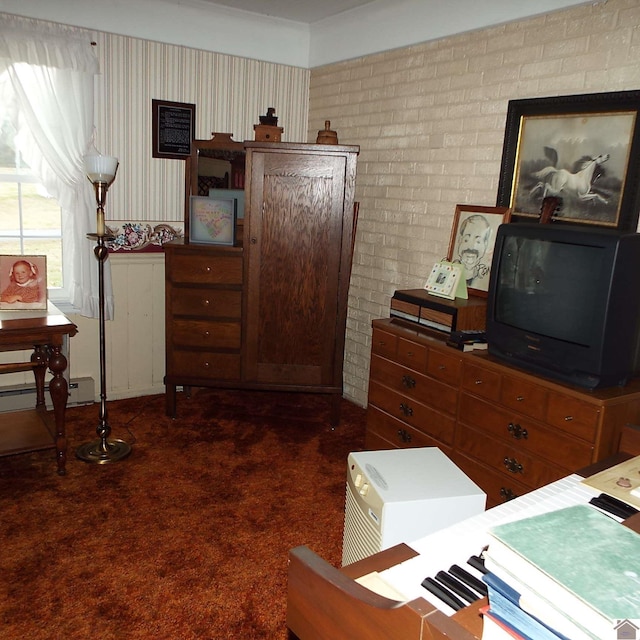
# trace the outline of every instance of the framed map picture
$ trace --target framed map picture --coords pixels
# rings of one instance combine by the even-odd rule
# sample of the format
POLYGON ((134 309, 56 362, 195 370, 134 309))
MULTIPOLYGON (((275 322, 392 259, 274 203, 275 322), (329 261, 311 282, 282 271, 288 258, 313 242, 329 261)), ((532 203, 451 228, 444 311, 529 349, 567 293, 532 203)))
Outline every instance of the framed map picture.
POLYGON ((234 245, 238 202, 236 198, 191 196, 190 201, 189 242, 194 243, 228 245, 234 245))

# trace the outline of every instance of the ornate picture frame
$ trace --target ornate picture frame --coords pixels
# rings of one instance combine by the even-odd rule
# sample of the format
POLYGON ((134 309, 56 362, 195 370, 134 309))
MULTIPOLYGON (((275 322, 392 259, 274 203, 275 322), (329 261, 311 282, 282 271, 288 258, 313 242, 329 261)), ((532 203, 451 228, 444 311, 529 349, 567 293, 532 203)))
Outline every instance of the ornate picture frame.
POLYGON ((496 207, 462 204, 457 204, 455 211, 447 257, 448 262, 461 263, 469 294, 487 298, 491 265, 497 230, 500 225, 510 221, 511 212, 508 207, 496 207))
POLYGON ((558 196, 562 201, 554 220, 562 222, 610 227, 621 230, 636 230, 640 205, 640 127, 637 119, 640 109, 640 90, 517 100, 509 101, 497 199, 497 205, 511 207, 514 220, 538 217, 544 196, 558 196))
POLYGON ((0 255, 0 310, 47 310, 47 255, 0 255))

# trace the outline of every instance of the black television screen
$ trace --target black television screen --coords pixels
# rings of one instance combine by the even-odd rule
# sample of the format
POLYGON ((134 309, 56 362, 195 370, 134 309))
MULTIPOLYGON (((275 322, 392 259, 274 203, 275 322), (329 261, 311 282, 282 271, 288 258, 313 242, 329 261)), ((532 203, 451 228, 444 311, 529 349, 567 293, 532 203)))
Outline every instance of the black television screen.
POLYGON ((625 384, 634 371, 640 314, 637 291, 640 284, 640 235, 616 232, 599 228, 574 228, 565 226, 512 223, 499 227, 494 254, 488 302, 487 337, 490 353, 527 369, 585 387, 595 387, 625 384))

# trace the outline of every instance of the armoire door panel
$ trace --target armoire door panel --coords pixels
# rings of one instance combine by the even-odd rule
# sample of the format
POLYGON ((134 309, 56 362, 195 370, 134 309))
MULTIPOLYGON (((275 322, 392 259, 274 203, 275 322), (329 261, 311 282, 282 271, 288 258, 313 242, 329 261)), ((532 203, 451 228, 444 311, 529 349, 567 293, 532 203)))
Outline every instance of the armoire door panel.
POLYGON ((247 331, 245 376, 260 382, 292 384, 331 384, 334 375, 336 327, 340 292, 340 273, 343 257, 344 227, 353 223, 351 209, 345 214, 346 157, 338 155, 281 152, 261 153, 256 151, 251 159, 251 213, 247 231, 250 242, 248 249, 248 278, 246 311, 247 331))

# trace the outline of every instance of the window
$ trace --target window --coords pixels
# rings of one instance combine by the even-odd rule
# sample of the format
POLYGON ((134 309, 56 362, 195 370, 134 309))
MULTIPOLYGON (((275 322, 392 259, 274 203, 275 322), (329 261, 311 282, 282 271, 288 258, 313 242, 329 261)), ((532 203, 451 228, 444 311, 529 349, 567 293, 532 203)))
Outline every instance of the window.
POLYGON ((13 92, 9 88, 7 74, 3 73, 0 80, 0 254, 26 254, 37 255, 42 254, 47 256, 47 280, 49 288, 61 289, 63 287, 61 210, 59 205, 46 191, 22 159, 19 151, 16 147, 16 140, 20 130, 20 114, 13 92))
POLYGON ((49 195, 22 157, 17 144, 21 128, 24 124, 8 78, 6 73, 0 75, 0 254, 20 255, 47 255, 47 280, 50 298, 67 298, 64 285, 62 223, 61 209, 57 201, 49 195))

